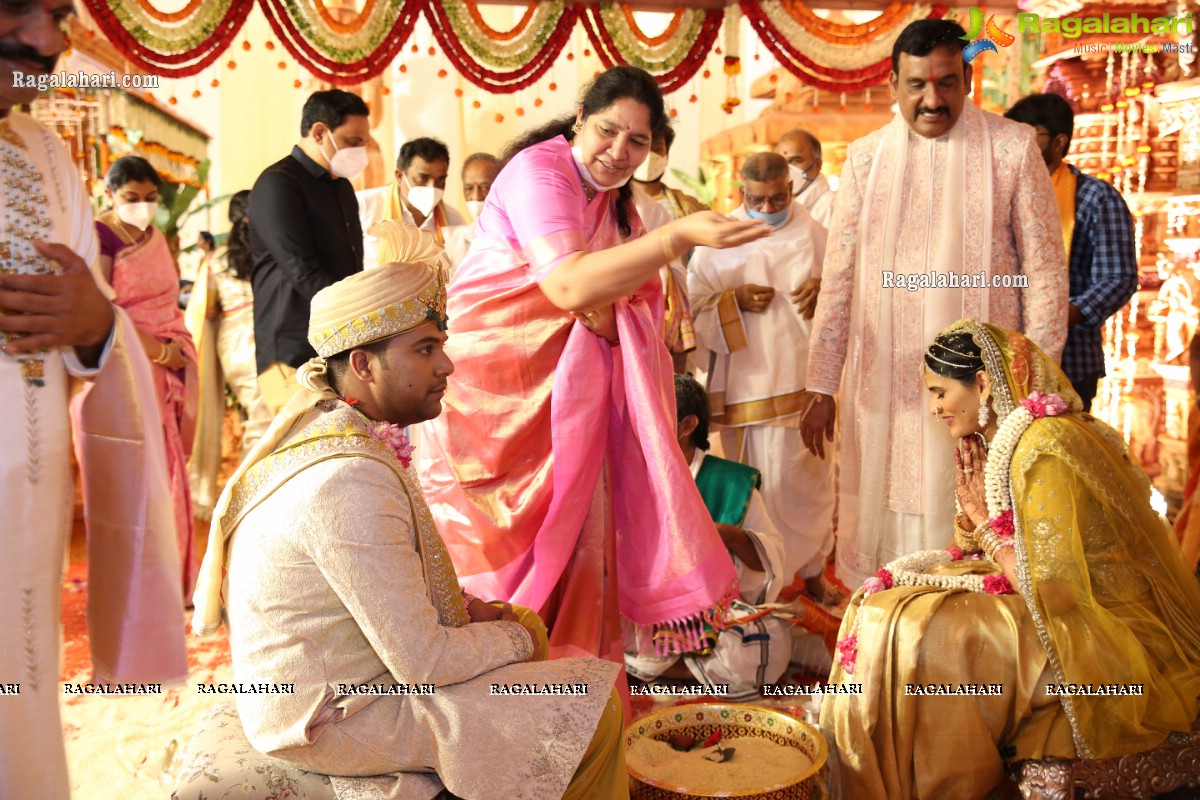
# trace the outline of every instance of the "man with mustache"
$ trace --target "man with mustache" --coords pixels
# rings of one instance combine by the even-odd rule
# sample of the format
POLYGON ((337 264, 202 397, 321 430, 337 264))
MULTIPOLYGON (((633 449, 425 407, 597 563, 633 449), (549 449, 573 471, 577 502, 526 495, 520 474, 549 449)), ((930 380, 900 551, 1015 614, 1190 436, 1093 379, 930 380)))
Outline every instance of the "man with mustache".
POLYGON ((52 71, 68 45, 67 30, 74 11, 70 0, 8 0, 0 5, 0 254, 0 407, 0 440, 6 443, 0 454, 0 545, 5 555, 0 568, 0 666, 0 796, 6 798, 69 798, 70 789, 59 710, 60 601, 65 547, 70 535, 74 498, 69 455, 68 376, 85 378, 80 429, 76 430, 88 513, 96 519, 105 545, 89 554, 90 642, 96 681, 168 682, 186 676, 179 566, 166 480, 164 446, 149 365, 131 322, 111 302, 112 291, 94 271, 99 248, 88 196, 69 153, 55 134, 15 108, 37 98, 36 80, 52 71))
POLYGON ((1054 193, 1032 130, 967 103, 973 68, 962 59, 966 32, 955 22, 925 19, 909 24, 894 43, 889 81, 899 112, 887 126, 850 144, 837 193, 812 332, 807 373, 810 396, 802 430, 806 447, 821 455, 833 437, 836 417, 833 395, 842 392, 837 563, 840 579, 855 586, 882 564, 911 551, 947 547, 953 527, 953 463, 927 413, 916 374, 926 342, 958 318, 975 318, 1025 333, 1057 362, 1067 334, 1068 272, 1054 193), (928 288, 902 280, 941 272, 946 284, 930 280, 928 288))

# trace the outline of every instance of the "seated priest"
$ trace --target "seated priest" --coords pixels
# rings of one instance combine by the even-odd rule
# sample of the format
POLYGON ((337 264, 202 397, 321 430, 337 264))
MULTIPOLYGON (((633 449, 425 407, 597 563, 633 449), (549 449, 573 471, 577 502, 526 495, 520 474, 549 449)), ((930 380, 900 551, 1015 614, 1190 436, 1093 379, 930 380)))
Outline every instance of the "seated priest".
POLYGON ((628 672, 644 682, 659 679, 693 679, 707 686, 728 685, 729 698, 737 700, 759 696, 762 685, 775 683, 786 672, 792 652, 792 638, 788 624, 777 618, 759 614, 747 606, 774 602, 788 581, 784 571, 785 547, 783 537, 773 526, 758 489, 761 479, 758 469, 708 454, 709 402, 704 390, 692 376, 676 374, 677 439, 703 500, 737 569, 742 606, 734 608, 729 629, 711 634, 711 646, 702 651, 664 657, 639 655, 627 650, 625 659, 628 672))
POLYGON ((531 611, 491 605, 464 594, 409 463, 411 452, 403 428, 437 416, 453 365, 443 350, 446 337, 444 255, 432 234, 393 220, 380 236, 390 264, 353 275, 315 294, 307 337, 319 355, 299 370, 299 390, 231 480, 220 499, 195 601, 197 633, 212 632, 221 622, 222 571, 235 681, 242 684, 294 683, 293 694, 237 694, 237 708, 249 740, 258 750, 309 771, 330 775, 339 796, 368 790, 385 796, 429 800, 444 789, 470 799, 628 797, 621 733, 621 706, 613 690, 619 665, 586 657, 527 663, 546 654, 545 628, 531 611))

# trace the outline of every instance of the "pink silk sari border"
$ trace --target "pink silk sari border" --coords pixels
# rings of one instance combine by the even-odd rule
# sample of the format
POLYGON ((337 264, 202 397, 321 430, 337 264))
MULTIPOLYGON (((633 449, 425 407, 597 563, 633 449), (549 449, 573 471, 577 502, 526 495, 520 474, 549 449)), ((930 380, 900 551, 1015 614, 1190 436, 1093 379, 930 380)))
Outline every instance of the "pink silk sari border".
POLYGON ((91 654, 96 681, 177 683, 187 677, 183 605, 179 581, 180 567, 160 416, 149 362, 144 358, 134 325, 123 311, 117 308, 117 328, 105 364, 93 382, 86 383, 72 404, 76 453, 83 467, 85 508, 88 521, 88 623, 91 654))
POLYGON ((570 231, 566 231, 541 237, 526 244, 524 249, 526 257, 530 263, 536 275, 542 276, 562 258, 573 252, 581 252, 585 250, 586 244, 583 237, 578 232, 570 231))

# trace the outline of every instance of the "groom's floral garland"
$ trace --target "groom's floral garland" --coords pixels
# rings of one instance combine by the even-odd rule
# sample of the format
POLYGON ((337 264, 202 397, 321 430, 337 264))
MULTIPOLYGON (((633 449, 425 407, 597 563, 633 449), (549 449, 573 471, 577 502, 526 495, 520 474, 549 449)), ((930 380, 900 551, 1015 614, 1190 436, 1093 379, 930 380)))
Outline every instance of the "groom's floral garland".
MULTIPOLYGON (((985 473, 985 487, 989 518, 986 525, 1001 541, 1001 547, 1011 546, 1015 530, 1010 496, 1007 483, 1016 446, 1021 437, 1034 420, 1065 413, 1068 409, 1067 403, 1057 395, 1034 392, 1004 419, 991 443, 985 473)), ((954 546, 944 551, 934 550, 921 551, 895 559, 865 581, 857 598, 860 605, 865 597, 894 586, 932 586, 998 595, 1014 594, 1013 588, 1005 575, 933 575, 925 573, 931 566, 965 559, 963 552, 954 546)), ((854 674, 857 654, 857 633, 861 615, 857 615, 851 634, 836 642, 837 660, 848 674, 854 674)))

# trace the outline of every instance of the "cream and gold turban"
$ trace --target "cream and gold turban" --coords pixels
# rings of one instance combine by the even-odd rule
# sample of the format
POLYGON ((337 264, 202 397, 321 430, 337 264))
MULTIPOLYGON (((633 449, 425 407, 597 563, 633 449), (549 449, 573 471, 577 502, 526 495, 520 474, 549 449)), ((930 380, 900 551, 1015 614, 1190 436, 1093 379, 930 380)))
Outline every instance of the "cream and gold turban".
POLYGON ((348 277, 318 292, 312 300, 307 340, 323 358, 397 335, 431 320, 443 331, 446 326, 446 259, 443 248, 432 234, 402 221, 386 220, 372 226, 369 233, 380 238, 380 266, 348 277))

